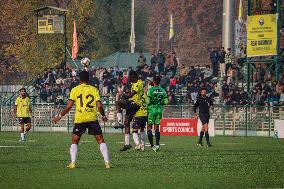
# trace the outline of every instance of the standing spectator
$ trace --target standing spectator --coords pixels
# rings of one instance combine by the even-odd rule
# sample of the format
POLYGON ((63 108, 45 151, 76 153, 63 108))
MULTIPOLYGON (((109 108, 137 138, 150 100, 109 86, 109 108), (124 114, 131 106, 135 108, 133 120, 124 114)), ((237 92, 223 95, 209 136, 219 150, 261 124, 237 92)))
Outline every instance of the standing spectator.
POLYGON ((220 52, 219 55, 219 59, 220 67, 221 77, 224 77, 226 74, 225 63, 225 59, 226 53, 224 49, 224 47, 222 47, 220 52))
POLYGON ((213 77, 216 77, 218 74, 218 67, 219 55, 216 49, 217 48, 212 48, 210 55, 210 59, 212 66, 213 73, 213 77))
POLYGON ((231 51, 231 48, 228 48, 227 51, 226 55, 225 53, 225 58, 226 70, 225 70, 227 74, 228 69, 231 67, 234 62, 234 57, 231 51))
POLYGON ((158 65, 157 64, 158 68, 158 72, 160 75, 163 71, 164 73, 165 61, 165 56, 163 55, 161 50, 159 50, 157 56, 156 57, 156 61, 158 65))
POLYGON ((172 58, 170 54, 167 54, 165 64, 166 65, 165 70, 165 74, 166 76, 168 72, 171 71, 172 62, 172 58))
POLYGON ((104 68, 102 76, 102 80, 105 80, 109 78, 110 74, 107 70, 108 69, 104 68))
POLYGON ((108 93, 110 83, 109 79, 105 79, 104 81, 103 79, 103 86, 102 95, 107 95, 108 93))
POLYGON ((185 79, 188 73, 188 71, 184 64, 183 63, 179 69, 180 75, 179 73, 180 77, 180 80, 181 84, 185 84, 185 79))
POLYGON ((144 53, 140 53, 140 55, 138 59, 139 67, 142 69, 146 64, 146 59, 143 54, 144 53))
POLYGON ((178 58, 176 57, 176 53, 174 52, 172 52, 172 59, 173 63, 172 68, 172 75, 174 76, 176 73, 178 65, 178 58))
POLYGON ((150 59, 151 64, 150 65, 150 69, 155 69, 156 63, 157 65, 156 58, 155 54, 152 53, 151 56, 151 61, 150 59))

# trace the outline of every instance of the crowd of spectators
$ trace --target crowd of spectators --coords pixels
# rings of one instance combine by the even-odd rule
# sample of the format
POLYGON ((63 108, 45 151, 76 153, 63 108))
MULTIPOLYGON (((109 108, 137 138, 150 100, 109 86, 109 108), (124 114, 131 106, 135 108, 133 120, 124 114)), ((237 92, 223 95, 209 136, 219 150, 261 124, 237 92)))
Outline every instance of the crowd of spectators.
MULTIPOLYGON (((236 81, 243 79, 240 69, 241 64, 235 61, 231 49, 227 49, 227 52, 222 48, 218 51, 215 47, 210 54, 211 66, 202 67, 198 65, 189 67, 184 64, 180 64, 175 52, 165 54, 160 50, 155 54, 151 55, 150 65, 148 65, 145 57, 141 54, 138 59, 138 66, 135 68, 130 67, 126 68, 112 67, 108 69, 101 67, 89 68, 90 78, 90 84, 95 86, 99 89, 102 96, 116 96, 117 92, 121 92, 124 86, 129 85, 128 76, 129 70, 136 70, 140 77, 144 81, 151 80, 152 77, 159 74, 162 78, 161 82, 161 86, 165 88, 168 92, 170 104, 185 103, 195 103, 198 93, 201 87, 205 87, 211 97, 216 99, 218 103, 222 103, 226 105, 243 105, 247 104, 266 105, 275 105, 280 104, 284 105, 284 97, 283 90, 284 84, 281 82, 271 82, 271 77, 261 64, 257 65, 257 70, 254 75, 255 85, 253 89, 253 93, 249 96, 246 91, 238 86, 236 81)), ((67 69, 60 69, 48 70, 43 74, 38 76, 35 81, 35 86, 41 99, 46 102, 53 102, 57 104, 61 104, 65 103, 72 88, 79 84, 78 75, 79 70, 65 68, 67 69)))

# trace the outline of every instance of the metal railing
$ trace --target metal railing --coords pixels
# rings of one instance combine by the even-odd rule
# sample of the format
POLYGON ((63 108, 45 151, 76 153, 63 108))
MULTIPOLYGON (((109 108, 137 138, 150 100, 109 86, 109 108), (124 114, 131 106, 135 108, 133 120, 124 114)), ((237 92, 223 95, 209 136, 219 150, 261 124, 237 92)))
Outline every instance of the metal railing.
MULTIPOLYGON (((215 130, 217 135, 244 136, 274 136, 274 120, 279 119, 284 119, 284 106, 275 106, 271 107, 267 106, 231 106, 215 105, 214 111, 211 112, 211 117, 215 122, 215 130)), ((53 104, 38 104, 36 105, 32 105, 32 119, 33 131, 38 132, 38 131, 61 132, 71 132, 73 125, 75 109, 73 108, 68 114, 64 116, 58 124, 52 124, 52 117, 64 108, 64 106, 56 106, 53 104)), ((13 106, 7 105, 2 105, 0 111, 0 127, 1 131, 18 131, 19 125, 16 118, 13 113, 13 106)), ((163 116, 165 118, 185 118, 192 117, 193 113, 192 106, 182 105, 174 105, 172 106, 165 106, 163 116)), ((106 124, 100 122, 104 132, 109 133, 120 133, 122 130, 116 130, 112 128, 117 120, 116 115, 115 106, 110 103, 105 103, 104 107, 109 120, 106 124)))

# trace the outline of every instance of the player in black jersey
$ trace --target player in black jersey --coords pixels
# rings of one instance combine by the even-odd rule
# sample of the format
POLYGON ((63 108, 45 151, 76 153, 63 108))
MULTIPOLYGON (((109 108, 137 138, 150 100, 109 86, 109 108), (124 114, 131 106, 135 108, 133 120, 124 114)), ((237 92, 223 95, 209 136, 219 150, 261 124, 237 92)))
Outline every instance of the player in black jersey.
POLYGON ((199 146, 203 146, 202 141, 203 136, 205 135, 207 143, 207 146, 210 147, 212 146, 209 140, 208 126, 210 115, 210 107, 214 108, 213 107, 213 102, 211 98, 206 96, 206 88, 202 88, 200 92, 200 97, 199 95, 196 102, 194 105, 193 110, 195 114, 196 119, 197 117, 196 109, 199 108, 199 118, 202 123, 202 129, 200 133, 200 137, 197 145, 199 146))

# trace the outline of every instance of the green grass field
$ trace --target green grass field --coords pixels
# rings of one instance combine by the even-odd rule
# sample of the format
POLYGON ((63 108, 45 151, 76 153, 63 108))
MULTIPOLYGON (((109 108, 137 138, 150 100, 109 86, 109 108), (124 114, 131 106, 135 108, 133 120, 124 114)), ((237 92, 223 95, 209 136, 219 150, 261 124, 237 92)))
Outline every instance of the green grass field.
POLYGON ((277 140, 272 138, 250 137, 218 137, 212 138, 213 148, 195 146, 197 138, 191 137, 162 137, 161 143, 165 144, 157 154, 149 148, 144 152, 131 150, 126 152, 119 152, 123 139, 123 135, 105 135, 114 168, 106 171, 101 155, 93 137, 86 135, 82 137, 78 150, 78 157, 77 162, 80 168, 72 169, 65 168, 69 161, 69 148, 72 134, 62 133, 29 133, 29 141, 24 143, 18 142, 19 134, 14 132, 0 132, 0 189, 11 189, 15 188, 24 189, 54 188, 67 189, 78 188, 82 189, 91 188, 105 189, 112 188, 134 189, 143 188, 216 188, 284 188, 284 140, 277 140))

